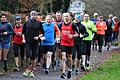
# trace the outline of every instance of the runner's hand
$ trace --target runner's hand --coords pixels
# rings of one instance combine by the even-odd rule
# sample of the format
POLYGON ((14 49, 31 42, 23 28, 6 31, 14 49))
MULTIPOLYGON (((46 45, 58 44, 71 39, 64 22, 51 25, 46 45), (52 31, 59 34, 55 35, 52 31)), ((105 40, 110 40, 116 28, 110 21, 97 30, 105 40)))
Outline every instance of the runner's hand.
POLYGON ((60 38, 56 38, 57 43, 60 43, 60 38))
POLYGON ((26 42, 24 38, 22 41, 24 44, 26 42))
POLYGON ((46 39, 45 37, 42 37, 40 38, 42 41, 46 39))
POLYGON ((68 37, 68 38, 72 39, 70 38, 73 38, 73 35, 69 34, 68 37))
POLYGON ((84 36, 80 33, 79 37, 80 35, 80 39, 81 38, 84 36))
POLYGON ((40 39, 39 38, 38 36, 33 38, 36 40, 40 39))
POLYGON ((3 32, 3 35, 7 35, 8 33, 7 32, 3 32))

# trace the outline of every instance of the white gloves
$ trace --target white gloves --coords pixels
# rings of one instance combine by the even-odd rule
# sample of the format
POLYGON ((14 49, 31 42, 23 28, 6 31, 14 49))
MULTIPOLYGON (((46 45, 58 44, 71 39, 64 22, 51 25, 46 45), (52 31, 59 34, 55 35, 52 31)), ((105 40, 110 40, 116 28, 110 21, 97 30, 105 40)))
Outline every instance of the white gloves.
POLYGON ((34 37, 35 40, 38 40, 40 38, 38 37, 34 37))
POLYGON ((56 38, 56 42, 59 43, 60 43, 60 38, 58 38, 60 37, 56 38))
POLYGON ((80 35, 80 39, 81 38, 84 36, 80 33, 79 37, 80 35))
POLYGON ((46 39, 45 37, 40 37, 40 38, 42 41, 46 39))

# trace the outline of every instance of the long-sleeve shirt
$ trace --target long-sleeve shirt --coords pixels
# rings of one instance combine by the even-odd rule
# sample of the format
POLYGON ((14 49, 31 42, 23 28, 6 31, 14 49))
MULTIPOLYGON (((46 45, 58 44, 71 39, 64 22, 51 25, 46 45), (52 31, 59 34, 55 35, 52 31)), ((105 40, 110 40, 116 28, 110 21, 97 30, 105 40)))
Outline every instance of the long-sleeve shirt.
POLYGON ((78 30, 78 34, 82 34, 83 35, 82 39, 80 36, 74 38, 74 45, 82 45, 83 43, 83 38, 90 36, 89 35, 84 25, 83 24, 82 25, 80 21, 79 23, 75 23, 77 27, 78 30))
POLYGON ((26 22, 24 23, 26 24, 24 24, 22 33, 26 36, 25 37, 26 42, 35 43, 39 41, 34 39, 34 37, 40 36, 38 35, 41 34, 39 33, 44 34, 44 32, 43 28, 42 23, 36 20, 30 20, 26 22))
POLYGON ((97 32, 96 34, 103 35, 105 35, 105 30, 107 30, 107 26, 105 21, 100 22, 99 20, 96 24, 97 32))
POLYGON ((97 30, 95 26, 93 21, 88 20, 87 22, 85 21, 80 22, 85 26, 85 27, 89 35, 88 37, 83 38, 83 40, 86 40, 91 41, 93 38, 93 33, 96 32, 97 32, 97 30))
POLYGON ((107 30, 105 30, 105 35, 111 35, 112 33, 112 29, 113 31, 112 26, 112 21, 106 20, 105 21, 107 26, 107 30))
POLYGON ((0 42, 5 43, 9 43, 10 41, 10 35, 14 34, 13 28, 12 27, 10 23, 6 22, 0 22, 0 42), (7 32, 7 35, 2 34, 5 32, 7 32))

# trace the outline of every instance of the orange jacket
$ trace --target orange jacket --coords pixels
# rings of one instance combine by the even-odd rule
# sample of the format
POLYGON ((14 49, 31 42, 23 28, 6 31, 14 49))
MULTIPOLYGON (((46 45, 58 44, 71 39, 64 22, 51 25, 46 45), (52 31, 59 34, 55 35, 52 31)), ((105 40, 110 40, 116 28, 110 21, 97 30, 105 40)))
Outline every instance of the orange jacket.
POLYGON ((105 35, 105 31, 107 28, 106 22, 104 21, 100 22, 99 20, 96 24, 97 32, 97 34, 101 35, 105 35))

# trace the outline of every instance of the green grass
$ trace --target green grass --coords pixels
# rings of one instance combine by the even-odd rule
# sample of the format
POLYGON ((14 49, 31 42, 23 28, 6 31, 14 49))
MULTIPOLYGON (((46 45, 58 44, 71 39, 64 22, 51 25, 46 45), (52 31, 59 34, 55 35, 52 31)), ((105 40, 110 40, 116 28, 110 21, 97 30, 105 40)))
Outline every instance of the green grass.
POLYGON ((106 62, 102 65, 100 66, 102 67, 98 68, 87 75, 81 78, 80 80, 120 80, 120 53, 116 53, 114 54, 113 54, 111 59, 106 62))

